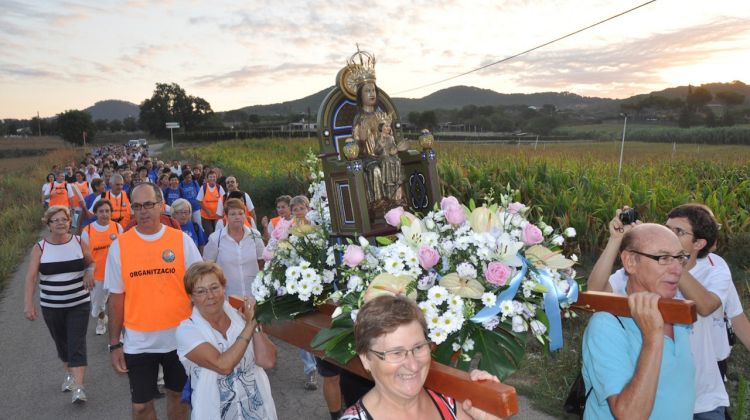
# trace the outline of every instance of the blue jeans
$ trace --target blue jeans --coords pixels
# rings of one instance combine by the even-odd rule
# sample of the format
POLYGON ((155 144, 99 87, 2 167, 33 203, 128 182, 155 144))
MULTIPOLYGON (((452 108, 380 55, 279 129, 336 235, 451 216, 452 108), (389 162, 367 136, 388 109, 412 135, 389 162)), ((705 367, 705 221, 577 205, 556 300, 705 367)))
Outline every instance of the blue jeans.
POLYGON ((312 353, 300 349, 300 356, 303 364, 303 368, 306 376, 312 373, 316 371, 316 364, 315 359, 312 353))
POLYGON ((728 411, 727 407, 720 406, 710 411, 706 412, 699 413, 695 413, 693 419, 696 420, 725 420, 727 417, 728 411))

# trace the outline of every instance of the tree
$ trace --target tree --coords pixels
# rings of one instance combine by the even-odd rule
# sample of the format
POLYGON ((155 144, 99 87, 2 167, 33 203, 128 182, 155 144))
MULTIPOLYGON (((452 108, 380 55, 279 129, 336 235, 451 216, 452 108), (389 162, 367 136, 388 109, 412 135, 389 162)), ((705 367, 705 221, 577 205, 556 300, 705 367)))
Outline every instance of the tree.
POLYGON ((559 121, 556 117, 547 115, 543 115, 531 118, 527 123, 527 129, 537 134, 543 135, 547 135, 555 128, 559 125, 559 121))
POLYGON ((123 130, 123 124, 122 120, 114 119, 109 122, 109 131, 114 132, 118 132, 123 130))
POLYGON ((721 91, 715 94, 716 99, 726 106, 729 107, 739 105, 745 102, 745 95, 736 92, 730 91, 721 91))
POLYGON ((72 143, 79 144, 83 144, 83 134, 85 131, 87 140, 93 139, 96 132, 96 128, 93 122, 90 114, 84 111, 76 110, 69 110, 57 115, 57 128, 59 133, 64 140, 72 143))
POLYGON ((702 108, 711 101, 713 97, 709 90, 703 87, 699 87, 692 90, 690 88, 689 90, 686 101, 691 110, 694 111, 702 108))
POLYGON ((94 121, 97 131, 107 131, 109 128, 109 124, 108 120, 104 119, 98 119, 94 121))
POLYGON ((203 98, 188 95, 178 84, 157 83, 152 97, 143 101, 140 106, 140 124, 152 134, 165 137, 167 133, 165 126, 166 122, 179 122, 182 128, 188 131, 198 126, 204 121, 213 115, 210 104, 203 98))
POLYGON ((426 128, 430 130, 434 130, 437 125, 437 117, 434 111, 430 110, 431 111, 424 111, 421 116, 420 120, 422 128, 426 128))
POLYGON ((136 131, 138 129, 138 125, 137 120, 133 117, 126 117, 123 121, 123 127, 125 131, 130 132, 136 131))

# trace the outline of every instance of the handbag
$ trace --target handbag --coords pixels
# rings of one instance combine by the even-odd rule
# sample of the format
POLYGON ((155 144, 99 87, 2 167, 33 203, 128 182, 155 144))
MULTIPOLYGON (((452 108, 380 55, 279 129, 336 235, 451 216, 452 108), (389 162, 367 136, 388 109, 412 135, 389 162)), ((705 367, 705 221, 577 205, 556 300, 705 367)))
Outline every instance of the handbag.
POLYGON ((582 417, 585 410, 586 401, 593 388, 593 387, 586 391, 585 388, 585 384, 581 373, 579 372, 577 376, 571 385, 566 399, 563 406, 565 412, 572 414, 576 414, 582 417))

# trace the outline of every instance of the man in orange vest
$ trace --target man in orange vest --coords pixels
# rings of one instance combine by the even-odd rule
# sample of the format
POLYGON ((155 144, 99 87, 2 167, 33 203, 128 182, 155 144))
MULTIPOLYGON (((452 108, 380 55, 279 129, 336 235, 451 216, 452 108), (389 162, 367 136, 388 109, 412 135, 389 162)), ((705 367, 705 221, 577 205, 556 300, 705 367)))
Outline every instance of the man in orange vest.
POLYGON ((207 181, 200 189, 195 199, 201 203, 201 220, 202 226, 207 236, 214 232, 216 224, 219 218, 219 205, 221 198, 225 193, 222 187, 216 183, 217 179, 217 174, 212 169, 206 176, 207 181))
POLYGON ((56 179, 51 186, 49 200, 49 206, 61 205, 70 208, 73 206, 71 201, 74 195, 71 186, 65 179, 65 172, 58 172, 56 175, 56 179))
POLYGON ((184 272, 195 262, 201 261, 201 256, 192 239, 181 231, 162 225, 159 220, 163 201, 161 190, 154 184, 147 182, 133 188, 131 206, 137 223, 135 227, 119 236, 112 244, 107 258, 104 288, 110 291, 109 312, 110 349, 112 365, 117 373, 128 373, 134 419, 152 419, 157 417, 153 400, 158 393, 157 378, 159 366, 163 367, 168 417, 173 419, 187 419, 187 406, 180 403, 180 394, 187 379, 184 369, 177 355, 176 327, 191 314, 191 304, 183 283, 184 272), (120 342, 120 332, 124 332, 124 341, 120 342))
POLYGON ((75 231, 80 231, 79 222, 80 224, 81 210, 80 205, 84 198, 90 194, 91 189, 89 184, 83 171, 77 171, 75 174, 76 182, 72 184, 74 194, 71 200, 71 204, 73 208, 73 222, 71 228, 75 231))
POLYGON ((127 194, 123 191, 124 181, 123 177, 119 174, 114 174, 109 178, 111 190, 103 193, 95 199, 90 210, 89 211, 93 213, 93 204, 94 204, 101 199, 106 198, 112 203, 112 209, 111 220, 119 224, 124 227, 129 225, 132 211, 131 208, 131 204, 127 194))

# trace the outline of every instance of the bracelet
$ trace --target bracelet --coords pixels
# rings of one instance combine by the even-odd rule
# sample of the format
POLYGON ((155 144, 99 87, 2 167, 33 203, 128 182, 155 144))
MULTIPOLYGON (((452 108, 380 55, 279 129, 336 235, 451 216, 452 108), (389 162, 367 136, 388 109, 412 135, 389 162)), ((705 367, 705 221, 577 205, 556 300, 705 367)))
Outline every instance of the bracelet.
POLYGON ((96 268, 94 264, 92 264, 87 267, 86 267, 84 271, 87 272, 95 272, 96 268))
POLYGON ((118 343, 113 345, 109 345, 108 348, 110 353, 114 351, 115 349, 119 349, 119 348, 123 347, 123 343, 121 342, 118 343))
POLYGON ((247 337, 240 335, 237 338, 237 339, 241 339, 246 341, 249 344, 251 341, 252 335, 251 333, 251 337, 247 337))

